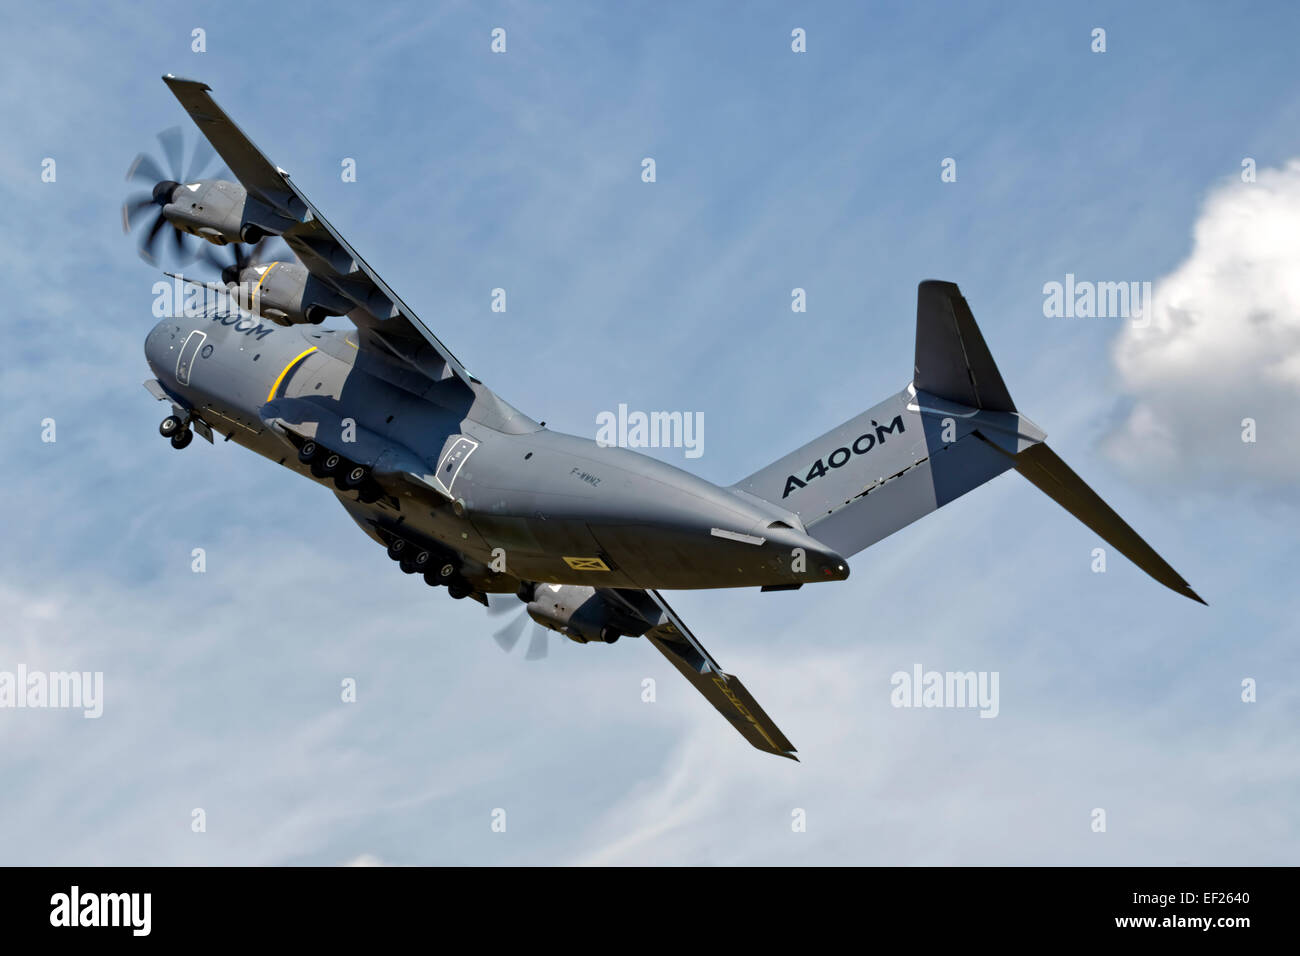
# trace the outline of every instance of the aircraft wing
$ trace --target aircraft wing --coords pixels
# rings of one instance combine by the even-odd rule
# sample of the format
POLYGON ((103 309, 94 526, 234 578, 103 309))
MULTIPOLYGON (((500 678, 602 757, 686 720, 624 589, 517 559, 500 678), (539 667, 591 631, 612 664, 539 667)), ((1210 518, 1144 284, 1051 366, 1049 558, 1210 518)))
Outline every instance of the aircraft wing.
POLYGON ((257 223, 280 235, 307 269, 333 291, 356 306, 347 316, 358 326, 362 348, 375 348, 412 366, 435 380, 455 376, 467 382, 477 381, 309 201, 285 171, 274 165, 214 101, 206 84, 168 74, 162 78, 252 199, 266 207, 264 218, 257 223))
POLYGON ((658 591, 647 589, 646 593, 663 613, 660 622, 644 634, 668 659, 738 731, 752 746, 763 751, 796 760, 795 748, 753 698, 738 678, 725 672, 703 647, 658 591))

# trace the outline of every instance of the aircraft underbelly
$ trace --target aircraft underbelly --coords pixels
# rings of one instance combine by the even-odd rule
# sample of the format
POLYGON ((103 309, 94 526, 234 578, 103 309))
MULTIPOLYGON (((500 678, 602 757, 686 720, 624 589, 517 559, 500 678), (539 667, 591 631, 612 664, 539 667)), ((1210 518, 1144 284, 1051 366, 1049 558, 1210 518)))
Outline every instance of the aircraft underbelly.
POLYGON ((782 580, 780 567, 774 563, 771 555, 757 548, 696 533, 685 533, 678 529, 636 524, 609 524, 592 527, 592 533, 612 563, 642 588, 689 589, 759 585, 782 580))

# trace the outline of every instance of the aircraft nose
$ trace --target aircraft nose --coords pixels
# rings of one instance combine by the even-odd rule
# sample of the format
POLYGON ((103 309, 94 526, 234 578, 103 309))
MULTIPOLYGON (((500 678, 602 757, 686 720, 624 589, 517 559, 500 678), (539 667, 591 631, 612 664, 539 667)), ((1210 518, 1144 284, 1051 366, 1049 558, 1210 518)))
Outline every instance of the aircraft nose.
POLYGON ((180 330, 177 320, 170 318, 164 318, 155 325, 145 339, 144 349, 146 360, 154 374, 161 379, 165 376, 167 368, 175 365, 175 353, 174 349, 180 330), (166 360, 170 354, 172 358, 170 363, 166 360))

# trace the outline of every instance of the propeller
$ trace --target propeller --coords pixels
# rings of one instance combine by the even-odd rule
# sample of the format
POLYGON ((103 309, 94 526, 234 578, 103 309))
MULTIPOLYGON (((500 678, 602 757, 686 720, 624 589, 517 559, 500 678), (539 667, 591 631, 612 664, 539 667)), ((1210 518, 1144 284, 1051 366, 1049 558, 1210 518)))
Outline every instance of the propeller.
POLYGON ((222 284, 227 285, 237 284, 244 269, 260 263, 267 246, 275 236, 265 236, 253 245, 242 243, 231 243, 224 247, 230 251, 230 256, 224 258, 217 248, 205 242, 196 257, 219 271, 222 284))
MULTIPOLYGON (((505 653, 510 653, 518 643, 531 619, 526 608, 520 608, 518 614, 503 627, 494 633, 493 638, 505 653)), ((525 656, 526 660, 541 660, 547 656, 550 631, 533 620, 533 629, 525 656)), ((502 616, 518 606, 514 597, 495 602, 489 597, 488 614, 495 616, 502 616)))
MULTIPOLYGON (((169 225, 162 208, 170 202, 181 184, 199 179, 216 154, 205 138, 198 137, 188 167, 184 167, 184 138, 180 127, 172 127, 158 134, 165 165, 146 153, 138 154, 125 174, 127 180, 154 184, 149 192, 136 193, 127 197, 122 206, 123 229, 128 235, 147 218, 146 212, 155 205, 159 210, 140 240, 139 253, 146 262, 156 266, 159 240, 165 227, 169 225)), ((188 261, 185 233, 172 224, 174 253, 181 261, 188 261)))

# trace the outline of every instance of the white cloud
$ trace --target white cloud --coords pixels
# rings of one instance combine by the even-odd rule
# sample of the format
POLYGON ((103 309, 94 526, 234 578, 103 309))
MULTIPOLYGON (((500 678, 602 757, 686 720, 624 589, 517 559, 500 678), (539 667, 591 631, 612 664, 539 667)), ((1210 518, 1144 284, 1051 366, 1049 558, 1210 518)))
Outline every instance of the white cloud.
POLYGON ((1292 412, 1300 396, 1300 160, 1292 160, 1282 169, 1260 169, 1256 183, 1233 182, 1212 191, 1194 227, 1193 249, 1185 261, 1155 285, 1150 327, 1127 326, 1114 347, 1113 361, 1134 403, 1105 442, 1106 452, 1131 471, 1148 477, 1190 479, 1214 486, 1249 481, 1268 488, 1295 484, 1300 478, 1300 419, 1292 412), (1243 418, 1256 421, 1257 442, 1242 442, 1243 418))

